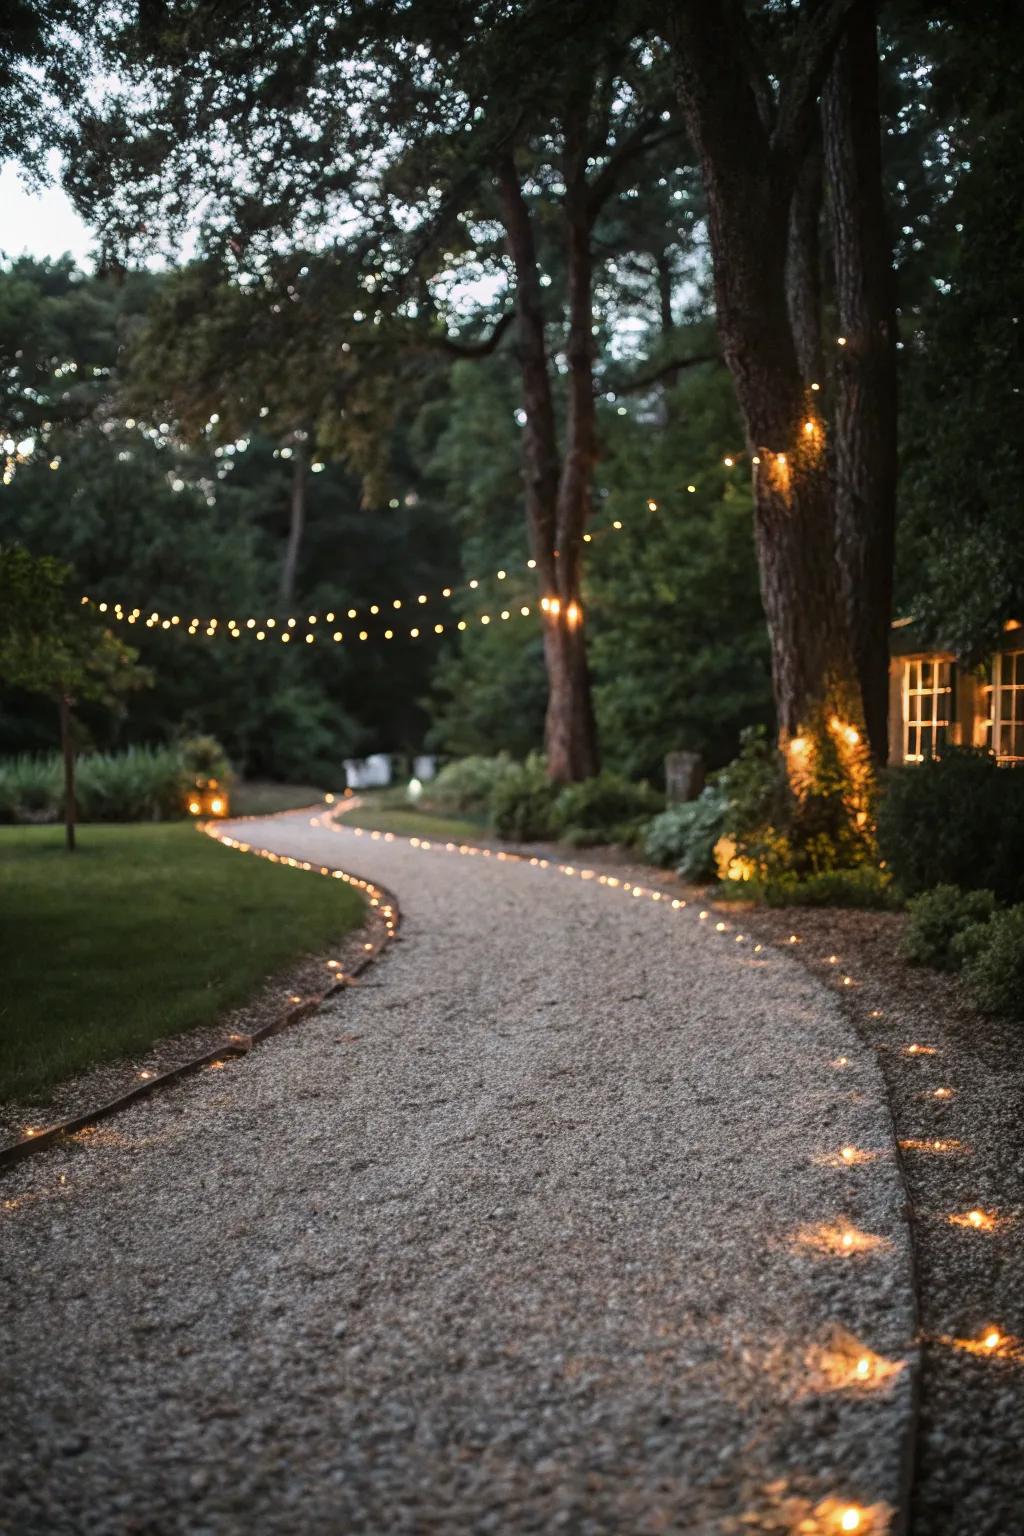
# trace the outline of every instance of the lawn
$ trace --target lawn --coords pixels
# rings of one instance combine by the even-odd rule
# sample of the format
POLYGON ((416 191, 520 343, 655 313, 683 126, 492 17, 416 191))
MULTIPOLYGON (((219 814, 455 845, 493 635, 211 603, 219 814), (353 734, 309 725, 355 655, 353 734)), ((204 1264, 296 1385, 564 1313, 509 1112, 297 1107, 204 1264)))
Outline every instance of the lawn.
POLYGON ((408 799, 405 786, 373 790, 359 790, 358 795, 360 804, 339 818, 343 824, 408 836, 414 836, 447 841, 477 841, 490 835, 486 822, 440 814, 413 804, 408 799))
POLYGON ((231 789, 230 802, 231 814, 237 816, 262 815, 302 808, 322 802, 324 798, 324 790, 310 785, 295 785, 258 781, 236 783, 231 789))
POLYGON ((0 1098, 36 1099, 59 1079, 101 1061, 144 1050, 159 1037, 205 1024, 252 995, 263 980, 309 953, 322 952, 363 919, 363 901, 347 884, 231 852, 186 824, 82 826, 78 853, 64 853, 62 827, 0 827, 0 942, 4 983, 0 1009, 0 1098))

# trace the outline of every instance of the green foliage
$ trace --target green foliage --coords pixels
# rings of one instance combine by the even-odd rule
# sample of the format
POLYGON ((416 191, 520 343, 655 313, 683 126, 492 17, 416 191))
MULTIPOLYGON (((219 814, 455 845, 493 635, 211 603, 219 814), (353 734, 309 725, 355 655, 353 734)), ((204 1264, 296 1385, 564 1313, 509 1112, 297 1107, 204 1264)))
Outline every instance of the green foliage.
POLYGON ((560 788, 549 779, 544 758, 533 753, 522 764, 514 764, 495 784, 491 800, 491 821, 497 835, 504 840, 522 842, 548 839, 556 834, 555 805, 560 788))
POLYGON ((916 247, 925 239, 927 252, 920 304, 902 311, 915 316, 905 355, 897 596, 904 609, 918 616, 929 635, 976 661, 997 642, 1003 622, 1024 616, 1024 543, 1020 536, 1020 487, 1024 469, 1024 396, 1010 381, 1019 378, 1024 355, 1021 321, 1024 221, 1019 198, 1019 148, 1024 129, 1024 58, 1020 45, 1020 14, 1012 4, 990 7, 984 28, 972 26, 973 14, 958 0, 942 25, 931 25, 926 47, 939 51, 929 90, 940 123, 957 123, 956 133, 936 152, 924 152, 924 165, 957 173, 937 205, 913 223, 916 247), (950 168, 946 147, 956 147, 950 168))
POLYGON ((941 884, 911 899, 908 903, 908 920, 901 943, 902 954, 910 963, 930 966, 939 969, 956 969, 965 956, 957 950, 957 941, 964 932, 973 926, 987 923, 996 908, 995 895, 989 890, 965 891, 952 884, 941 884))
POLYGON ((722 881, 721 894, 732 898, 762 901, 769 907, 826 907, 893 910, 901 904, 893 891, 891 876, 871 865, 859 865, 846 869, 834 869, 801 877, 793 871, 784 872, 769 880, 722 881))
MULTIPOLYGON (((185 816, 187 792, 195 777, 178 749, 141 747, 117 753, 87 753, 79 759, 76 776, 76 795, 80 820, 88 822, 125 822, 175 819, 185 816)), ((21 757, 0 762, 0 820, 22 823, 53 822, 63 814, 63 779, 59 757, 21 757)))
POLYGON ((58 818, 63 790, 63 780, 60 760, 54 755, 21 754, 17 757, 0 761, 0 821, 7 823, 53 822, 58 818))
POLYGON ((684 879, 700 882, 714 879, 716 872, 714 847, 723 835, 728 803, 725 793, 717 781, 707 785, 695 800, 669 808, 650 822, 646 830, 645 854, 652 862, 664 867, 675 866, 684 879))
POLYGON ((750 480, 721 462, 743 439, 726 371, 710 364, 687 372, 659 403, 657 426, 648 414, 619 417, 611 404, 601 411, 606 445, 599 466, 595 539, 587 554, 586 596, 597 719, 605 762, 630 777, 661 782, 665 752, 679 748, 700 751, 710 767, 722 766, 735 755, 743 727, 772 721, 769 657, 754 554, 750 480), (619 520, 622 530, 599 533, 619 520))
POLYGON ((134 665, 138 654, 107 631, 97 611, 75 599, 69 590, 71 569, 50 557, 35 558, 21 546, 0 546, 0 681, 31 692, 90 700, 110 708, 126 692, 148 683, 148 674, 134 665))
POLYGON ((558 795, 553 808, 553 826, 560 837, 576 846, 636 841, 643 825, 655 810, 663 805, 663 797, 644 783, 636 784, 611 771, 605 771, 591 779, 564 787, 558 795))
POLYGON ((486 818, 490 811, 496 786, 516 766, 505 752, 493 757, 472 756, 454 761, 444 766, 427 789, 426 798, 432 808, 486 818))
POLYGON ((124 752, 113 754, 96 753, 83 756, 79 762, 76 787, 80 819, 89 822, 127 822, 177 819, 185 814, 187 793, 193 778, 180 753, 172 749, 131 748, 124 752))
POLYGON ((993 914, 988 922, 964 931, 960 941, 964 986, 973 1003, 983 1012, 1024 1020, 1024 903, 993 914))
POLYGON ((1024 897, 1024 771, 1013 767, 1000 767, 989 753, 970 749, 945 748, 942 758, 889 771, 878 813, 879 851, 901 886, 910 895, 943 884, 993 891, 999 901, 1014 902, 1024 897))
POLYGON ((178 745, 178 754, 186 771, 196 779, 214 779, 227 782, 231 774, 231 763, 221 743, 211 735, 184 737, 178 745))

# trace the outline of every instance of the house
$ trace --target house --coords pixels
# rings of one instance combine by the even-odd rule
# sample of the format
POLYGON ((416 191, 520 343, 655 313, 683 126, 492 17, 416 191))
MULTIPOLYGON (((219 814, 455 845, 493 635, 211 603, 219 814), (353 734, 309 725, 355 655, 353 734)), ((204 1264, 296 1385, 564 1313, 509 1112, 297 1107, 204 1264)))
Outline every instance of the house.
POLYGON ((996 651, 979 667, 972 669, 959 665, 952 651, 923 645, 912 620, 900 619, 893 624, 889 694, 889 760, 891 764, 914 764, 940 752, 945 744, 986 748, 994 752, 1001 763, 1024 763, 1024 626, 1018 621, 1008 621, 996 651))

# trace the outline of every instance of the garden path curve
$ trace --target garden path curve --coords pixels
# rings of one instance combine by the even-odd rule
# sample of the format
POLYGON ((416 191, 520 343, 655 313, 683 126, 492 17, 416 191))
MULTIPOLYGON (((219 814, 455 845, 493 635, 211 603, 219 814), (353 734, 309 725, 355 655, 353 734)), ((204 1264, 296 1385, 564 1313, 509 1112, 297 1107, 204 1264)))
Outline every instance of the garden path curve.
POLYGON ((1 1188, 3 1387, 0 1397, 0 1529, 26 1536, 337 1533, 696 1533, 897 1531, 912 1407, 913 1300, 904 1200, 880 1074, 831 993, 794 962, 682 907, 551 867, 328 828, 307 811, 244 826, 236 834, 255 846, 351 870, 386 886, 402 904, 401 940, 362 980, 294 1030, 10 1171, 1 1188))

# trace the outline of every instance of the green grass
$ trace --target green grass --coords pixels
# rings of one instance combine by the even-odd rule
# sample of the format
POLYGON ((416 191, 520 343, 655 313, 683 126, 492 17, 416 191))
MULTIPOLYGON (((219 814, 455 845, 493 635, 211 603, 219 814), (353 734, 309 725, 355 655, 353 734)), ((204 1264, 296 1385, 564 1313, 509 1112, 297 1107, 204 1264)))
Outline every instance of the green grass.
POLYGON ((79 851, 69 856, 63 850, 62 829, 51 827, 0 828, 0 941, 4 984, 0 1009, 0 1098, 36 1099, 63 1077, 103 1061, 142 1051, 160 1037, 209 1023, 253 994, 263 980, 309 953, 322 952, 363 919, 363 899, 344 883, 230 851, 184 824, 90 826, 79 829, 79 851))
POLYGON ((232 789, 230 799, 230 814, 237 816, 264 815, 301 808, 321 802, 324 797, 324 789, 309 785, 294 785, 255 781, 236 784, 232 789))
POLYGON ((447 841, 476 841, 491 835, 484 821, 443 815, 414 805, 408 801, 404 787, 358 791, 361 804, 340 818, 343 823, 372 830, 389 831, 401 836, 416 836, 447 841))

